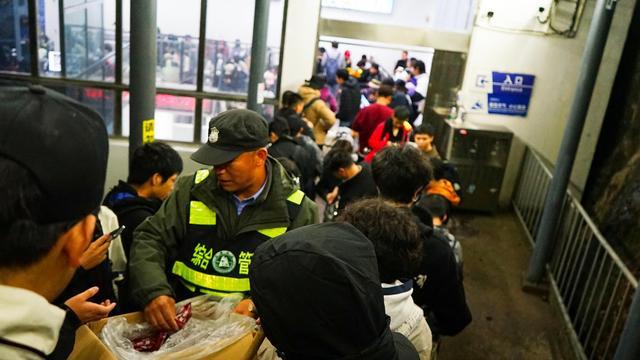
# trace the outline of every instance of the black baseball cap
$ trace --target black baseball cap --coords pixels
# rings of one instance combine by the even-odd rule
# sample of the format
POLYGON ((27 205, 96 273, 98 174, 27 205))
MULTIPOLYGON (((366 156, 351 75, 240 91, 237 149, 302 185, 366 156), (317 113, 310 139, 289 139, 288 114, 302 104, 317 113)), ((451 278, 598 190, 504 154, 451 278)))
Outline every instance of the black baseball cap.
POLYGON ((108 136, 103 120, 96 112, 68 97, 37 85, 32 87, 14 86, 0 86, 0 155, 19 163, 33 174, 46 197, 42 204, 43 210, 39 222, 45 224, 77 220, 91 213, 99 207, 104 189, 108 152, 108 136))
POLYGON ((260 115, 254 111, 242 109, 236 109, 224 112, 211 119, 209 123, 209 134, 207 142, 191 155, 191 159, 202 164, 214 166, 226 163, 234 159, 243 152, 252 151, 267 146, 269 142, 267 121, 260 115))

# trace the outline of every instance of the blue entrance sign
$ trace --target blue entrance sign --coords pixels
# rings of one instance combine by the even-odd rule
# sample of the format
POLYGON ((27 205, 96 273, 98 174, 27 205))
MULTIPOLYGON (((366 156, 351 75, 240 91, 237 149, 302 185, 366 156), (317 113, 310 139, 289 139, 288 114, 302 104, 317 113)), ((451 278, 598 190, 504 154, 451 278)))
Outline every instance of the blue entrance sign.
POLYGON ((488 106, 488 112, 491 114, 498 114, 516 116, 526 116, 531 96, 535 78, 534 75, 511 73, 492 72, 492 93, 487 94, 488 106))

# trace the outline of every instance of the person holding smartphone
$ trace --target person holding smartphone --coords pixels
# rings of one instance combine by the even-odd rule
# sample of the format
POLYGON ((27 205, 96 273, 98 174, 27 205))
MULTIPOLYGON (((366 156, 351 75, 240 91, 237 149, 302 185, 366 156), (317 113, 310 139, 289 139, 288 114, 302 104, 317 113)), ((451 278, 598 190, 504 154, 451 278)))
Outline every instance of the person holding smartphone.
POLYGON ((80 266, 69 284, 53 303, 60 305, 73 296, 93 287, 98 287, 100 291, 89 299, 92 302, 99 304, 117 301, 112 280, 113 276, 109 254, 109 249, 114 239, 120 236, 120 234, 125 226, 119 227, 115 218, 115 223, 102 216, 103 211, 102 207, 97 219, 92 241, 82 255, 80 259, 80 266))

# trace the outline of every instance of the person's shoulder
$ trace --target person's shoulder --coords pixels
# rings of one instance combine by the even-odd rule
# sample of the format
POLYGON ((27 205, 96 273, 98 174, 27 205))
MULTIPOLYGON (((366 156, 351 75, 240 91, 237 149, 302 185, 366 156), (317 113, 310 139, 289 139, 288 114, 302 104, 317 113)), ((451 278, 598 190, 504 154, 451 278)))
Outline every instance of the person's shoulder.
POLYGON ((427 233, 423 233, 423 240, 424 252, 430 254, 430 258, 438 259, 442 262, 448 261, 448 259, 452 259, 455 261, 454 253, 452 248, 450 245, 448 240, 442 232, 432 230, 427 233))

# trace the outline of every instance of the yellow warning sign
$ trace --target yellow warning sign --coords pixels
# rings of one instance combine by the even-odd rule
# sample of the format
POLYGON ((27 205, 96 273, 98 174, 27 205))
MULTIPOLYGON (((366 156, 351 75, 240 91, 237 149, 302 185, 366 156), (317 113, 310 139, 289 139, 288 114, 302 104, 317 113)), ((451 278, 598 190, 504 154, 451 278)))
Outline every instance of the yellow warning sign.
POLYGON ((145 144, 154 142, 154 119, 150 119, 148 120, 144 120, 142 123, 142 142, 145 144))

